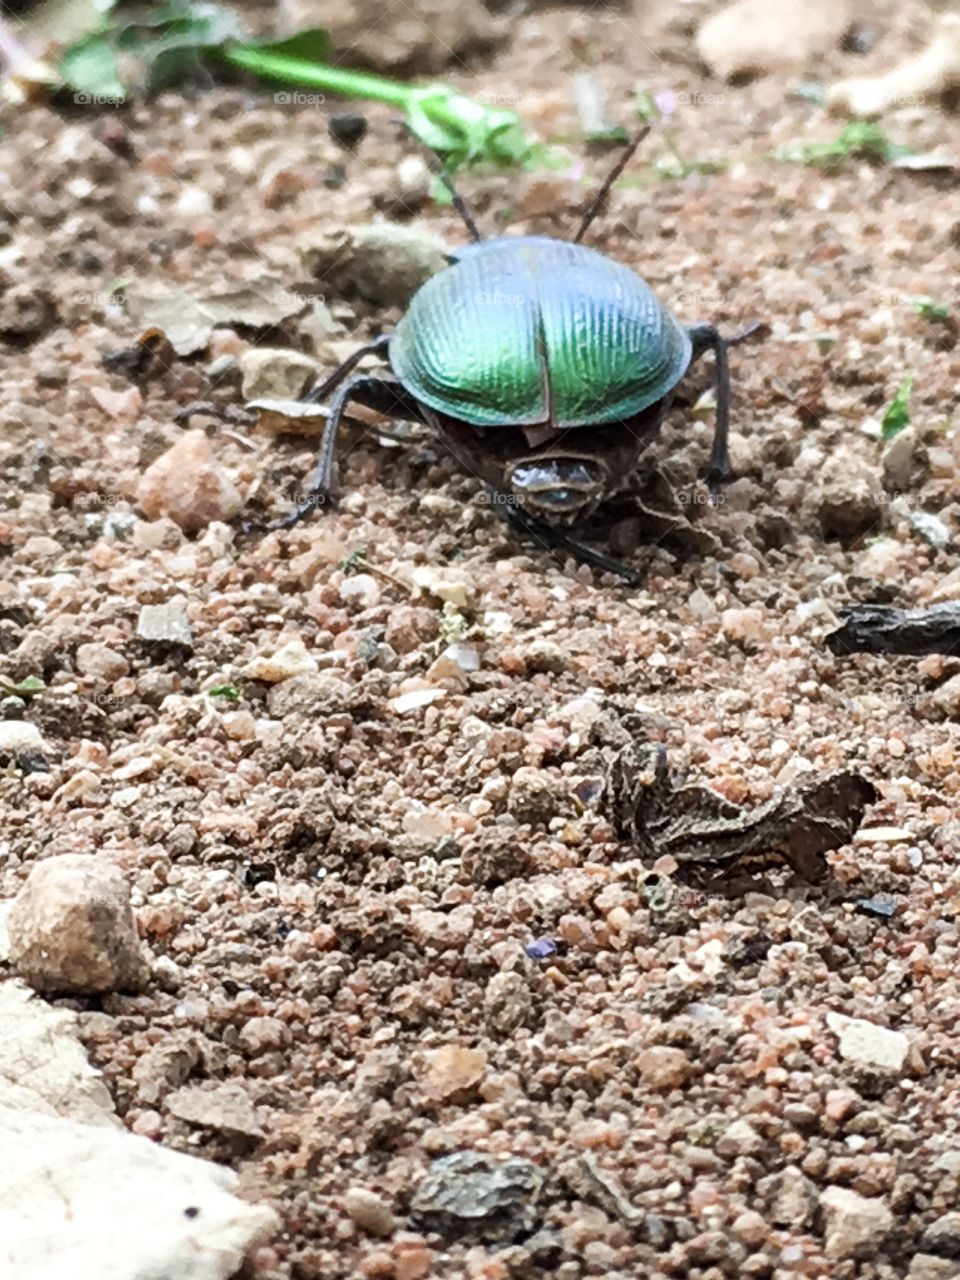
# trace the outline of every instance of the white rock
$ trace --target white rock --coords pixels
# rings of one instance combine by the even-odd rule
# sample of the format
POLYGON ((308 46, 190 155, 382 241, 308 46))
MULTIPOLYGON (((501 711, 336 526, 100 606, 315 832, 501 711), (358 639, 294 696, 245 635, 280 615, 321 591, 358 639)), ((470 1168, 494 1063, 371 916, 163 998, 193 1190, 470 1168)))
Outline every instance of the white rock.
POLYGON ((90 1064, 76 1034, 77 1016, 73 1011, 53 1007, 33 994, 26 985, 17 980, 7 980, 0 988, 0 1104, 5 1105, 12 1100, 12 1091, 16 1091, 20 1105, 44 1114, 64 1116, 82 1123, 120 1126, 111 1096, 100 1075, 90 1064))
POLYGON ((747 1120, 741 1118, 730 1124, 717 1140, 716 1149, 720 1155, 729 1157, 742 1156, 755 1156, 764 1149, 764 1141, 760 1135, 747 1120))
POLYGON ((206 216, 213 213, 213 200, 210 193, 197 186, 186 186, 180 193, 175 203, 175 210, 178 215, 189 218, 206 216))
POLYGON ((433 687, 405 692, 391 699, 389 705, 396 714, 401 715, 431 704, 435 701, 446 696, 447 692, 444 688, 433 687))
POLYGON ((193 647, 193 635, 183 602, 169 601, 161 604, 142 606, 138 615, 137 630, 137 637, 148 645, 174 645, 189 649, 193 647))
POLYGON ((225 1081, 208 1084, 185 1084, 167 1096, 165 1106, 171 1114, 191 1124, 224 1132, 252 1137, 262 1136, 262 1129, 258 1123, 253 1103, 242 1083, 234 1081, 225 1081))
POLYGON ((912 841, 914 837, 912 832, 905 828, 892 826, 880 826, 860 829, 855 836, 855 843, 872 844, 891 844, 912 841))
POLYGON ((242 393, 247 401, 269 399, 289 400, 298 398, 318 375, 317 361, 299 351, 264 347, 251 347, 241 355, 242 393))
POLYGON ((258 655, 240 672, 243 676, 268 683, 279 683, 298 675, 318 672, 318 662, 306 649, 301 638, 297 637, 290 640, 272 655, 258 655))
POLYGON ((935 35, 927 47, 881 75, 857 77, 841 81, 829 88, 827 95, 828 104, 834 109, 863 117, 879 116, 893 106, 923 105, 927 100, 960 83, 960 14, 946 12, 940 15, 935 35))
POLYGON ((386 1237, 392 1234, 396 1226, 396 1219, 388 1204, 374 1192, 362 1187, 351 1187, 345 1193, 343 1199, 345 1211, 361 1229, 374 1236, 386 1237))
POLYGON ((39 729, 32 722, 13 720, 0 720, 0 757, 9 756, 14 757, 29 753, 43 753, 47 748, 39 729))
POLYGON ((95 855, 67 854, 35 863, 7 916, 11 963, 34 990, 62 993, 94 994, 120 990, 133 991, 143 988, 150 974, 134 920, 128 882, 120 870, 106 859, 95 855))
POLYGON ((903 561, 909 550, 909 544, 903 543, 894 538, 882 537, 858 554, 857 571, 859 575, 869 578, 875 578, 882 581, 895 580, 903 575, 903 561))
POLYGON ((220 1165, 165 1149, 149 1140, 128 1133, 4 1106, 0 1108, 0 1147, 5 1152, 0 1183, 0 1272, 5 1280, 146 1280, 150 1277, 175 1277, 179 1280, 227 1280, 238 1271, 251 1249, 268 1239, 280 1223, 270 1208, 251 1204, 234 1196, 237 1175, 220 1165))
POLYGON ((687 603, 692 613, 699 619, 710 619, 716 617, 717 609, 715 602, 702 588, 698 587, 689 595, 687 603))
POLYGON ((453 569, 430 566, 418 566, 412 571, 412 581, 418 592, 431 594, 442 601, 460 609, 469 607, 474 594, 472 585, 463 573, 453 569))
POLYGON ((909 1040, 905 1034, 882 1027, 863 1019, 851 1018, 836 1012, 829 1012, 826 1018, 827 1025, 839 1038, 839 1051, 841 1058, 860 1066, 894 1072, 902 1070, 909 1048, 909 1040))
POLYGON ((932 546, 937 549, 942 549, 951 543, 951 531, 942 519, 934 514, 918 510, 912 512, 909 518, 909 522, 916 533, 932 546))
POLYGON ((557 712, 555 718, 562 723, 567 723, 572 731, 584 735, 588 734, 602 714, 602 706, 598 701, 588 696, 582 696, 565 703, 557 712))
POLYGON ((474 645, 457 641, 446 648, 441 656, 454 664, 464 673, 471 673, 479 671, 481 663, 479 651, 474 645))
POLYGON ((777 68, 802 67, 837 44, 850 24, 849 0, 789 0, 778 5, 765 0, 734 0, 704 22, 697 33, 696 42, 699 54, 715 74, 727 79, 737 75, 763 74, 777 68))
POLYGON ((845 1187, 831 1186, 819 1198, 824 1213, 826 1242, 825 1246, 828 1257, 838 1259, 871 1257, 879 1251, 893 1224, 893 1214, 881 1199, 864 1197, 845 1187))
POLYGON ((402 826, 405 833, 429 844, 434 844, 450 835, 453 829, 451 815, 428 807, 419 802, 414 801, 403 817, 402 826))
POLYGON ((339 588, 340 599, 345 603, 355 602, 364 608, 370 608, 375 606, 379 603, 381 595, 380 585, 372 575, 360 573, 348 575, 344 579, 339 588))

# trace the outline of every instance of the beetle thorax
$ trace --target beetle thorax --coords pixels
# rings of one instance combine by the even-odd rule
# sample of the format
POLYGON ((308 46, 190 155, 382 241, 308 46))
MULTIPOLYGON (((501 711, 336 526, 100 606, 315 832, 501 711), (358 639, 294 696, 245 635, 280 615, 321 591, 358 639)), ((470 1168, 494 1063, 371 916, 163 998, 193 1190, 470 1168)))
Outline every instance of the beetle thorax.
POLYGON ((510 463, 505 469, 504 477, 514 498, 531 513, 558 525, 575 524, 593 512, 603 498, 610 485, 610 474, 602 458, 587 454, 551 454, 547 453, 521 458, 510 463))

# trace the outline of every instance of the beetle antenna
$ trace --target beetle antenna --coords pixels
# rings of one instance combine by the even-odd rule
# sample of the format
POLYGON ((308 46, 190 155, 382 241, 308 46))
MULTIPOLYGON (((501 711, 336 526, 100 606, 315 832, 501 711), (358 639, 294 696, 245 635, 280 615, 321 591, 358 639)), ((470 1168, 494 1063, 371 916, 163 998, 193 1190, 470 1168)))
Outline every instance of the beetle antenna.
POLYGON ((450 196, 454 207, 467 229, 474 242, 480 242, 483 238, 465 201, 456 188, 451 176, 442 161, 434 170, 450 196))
POLYGON ((454 207, 467 229, 474 242, 481 242, 483 238, 464 199, 457 189, 440 153, 417 137, 408 124, 408 131, 417 144, 428 154, 431 172, 440 180, 450 196, 454 207))
POLYGON ((594 219, 600 211, 615 181, 619 178, 641 143, 650 131, 650 125, 644 125, 627 144, 621 156, 607 176, 583 217, 572 243, 579 243, 594 219))

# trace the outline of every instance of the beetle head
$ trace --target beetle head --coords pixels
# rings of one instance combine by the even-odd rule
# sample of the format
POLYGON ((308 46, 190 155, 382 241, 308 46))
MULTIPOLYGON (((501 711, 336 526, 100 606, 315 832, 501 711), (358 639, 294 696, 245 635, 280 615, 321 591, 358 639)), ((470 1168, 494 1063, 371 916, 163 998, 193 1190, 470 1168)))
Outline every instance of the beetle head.
POLYGON ((608 490, 609 480, 607 468, 600 458, 592 456, 548 456, 520 458, 505 469, 505 478, 513 495, 527 511, 550 523, 565 526, 577 523, 594 511, 608 490))

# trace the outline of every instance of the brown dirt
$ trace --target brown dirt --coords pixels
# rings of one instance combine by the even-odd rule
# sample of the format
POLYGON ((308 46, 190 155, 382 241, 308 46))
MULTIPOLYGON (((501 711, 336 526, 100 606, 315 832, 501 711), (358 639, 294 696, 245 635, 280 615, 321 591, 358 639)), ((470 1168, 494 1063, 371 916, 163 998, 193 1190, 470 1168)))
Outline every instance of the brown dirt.
MULTIPOLYGON (((766 318, 771 337, 734 353, 737 480, 717 509, 696 502, 711 422, 678 404, 655 451, 712 539, 659 546, 638 591, 520 543, 429 439, 391 450, 358 431, 341 452, 342 507, 287 534, 236 544, 218 525, 191 541, 168 524, 126 521, 143 468, 177 439, 176 408, 209 392, 206 363, 253 340, 219 333, 208 356, 179 361, 144 384, 142 404, 100 358, 135 335, 109 290, 116 279, 213 289, 227 275, 274 276, 305 290, 296 248, 313 230, 370 220, 408 147, 383 110, 355 158, 328 141, 325 107, 280 108, 258 93, 222 88, 188 101, 173 93, 115 116, 85 108, 6 111, 0 204, 2 484, 0 643, 5 680, 42 676, 49 687, 26 708, 49 742, 49 770, 2 778, 3 896, 12 896, 36 858, 96 849, 130 873, 143 937, 164 964, 146 995, 82 1002, 84 1037, 130 1128, 239 1169, 245 1193, 276 1205, 285 1229, 251 1264, 262 1278, 688 1276, 906 1276, 926 1225, 957 1202, 956 1121, 958 711, 936 700, 957 659, 832 658, 821 643, 839 604, 864 598, 915 605, 957 596, 960 357, 949 330, 921 320, 909 299, 927 295, 959 307, 956 179, 851 161, 827 173, 765 158, 774 145, 834 137, 841 126, 792 91, 802 75, 725 87, 699 70, 688 30, 703 7, 615 10, 546 9, 510 19, 510 38, 494 62, 449 73, 465 91, 504 98, 546 137, 575 134, 570 75, 588 66, 608 87, 611 114, 626 119, 634 85, 692 95, 678 111, 675 145, 685 159, 728 158, 724 172, 622 184, 591 242, 642 272, 683 320, 713 319, 725 330, 766 318), (673 761, 737 799, 760 798, 804 769, 863 768, 883 795, 868 824, 906 828, 910 838, 850 846, 833 855, 830 884, 703 900, 682 892, 666 907, 647 901, 638 864, 588 803, 619 718, 666 741, 673 761), (538 1253, 519 1243, 505 1251, 418 1231, 407 1208, 430 1159, 461 1147, 529 1158, 549 1173, 538 1253), (914 427, 929 453, 928 476, 896 496, 877 488, 876 511, 843 543, 824 532, 826 465, 842 448, 876 487, 883 447, 870 427, 912 369, 914 427), (135 1072, 148 1048, 191 1040, 194 1078, 244 1082, 267 1137, 245 1142, 177 1120, 135 1072), (798 1165, 817 1193, 838 1185, 886 1202, 896 1222, 873 1260, 826 1259, 821 1210, 786 1221, 773 1210, 784 1166, 798 1165), (418 566, 455 568, 470 587, 466 618, 482 669, 459 680, 434 667, 451 614, 403 586, 418 566), (341 680, 301 710, 238 671, 294 633, 341 680), (829 1010, 904 1030, 913 1046, 901 1072, 866 1074, 838 1056, 829 1010), (134 634, 141 604, 184 599, 196 641, 189 655, 142 648, 134 634), (587 1150, 657 1224, 642 1226, 575 1186, 568 1161, 587 1150), (348 1187, 376 1189, 398 1214, 398 1233, 382 1241, 362 1232, 344 1209, 348 1187), (443 1099, 431 1077, 431 1052, 444 1045, 482 1050, 478 1078, 443 1099), (128 673, 78 674, 77 648, 96 641, 123 655, 128 673), (390 700, 419 681, 446 688, 431 706, 400 717, 390 700), (953 541, 937 551, 909 523, 917 509, 939 516, 953 541), (877 893, 897 902, 891 921, 855 914, 853 901, 877 893), (564 941, 564 953, 537 963, 522 948, 543 934, 564 941), (195 187, 212 196, 212 213, 187 213, 195 187), (362 582, 337 565, 363 546, 362 582), (236 706, 203 691, 237 684, 236 706), (345 167, 343 186, 323 185, 334 164, 345 167)), ((560 233, 572 225, 588 184, 544 174, 463 178, 484 225, 560 233)), ((309 446, 211 432, 218 459, 267 508, 310 466, 309 446)), ((882 41, 868 58, 836 52, 812 70, 823 79, 888 64, 923 38, 924 5, 870 9, 882 41)), ((928 103, 886 122, 896 140, 960 151, 959 120, 928 103)), ((398 316, 353 303, 349 339, 381 331, 398 316)), ((416 220, 455 245, 464 237, 451 211, 429 205, 416 220)), ((258 341, 310 348, 296 320, 258 341)), ((610 159, 587 157, 592 182, 610 159)), ((688 399, 710 384, 704 365, 688 399)))

